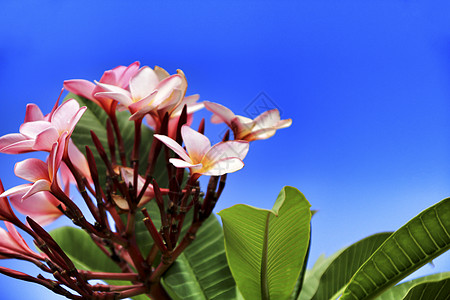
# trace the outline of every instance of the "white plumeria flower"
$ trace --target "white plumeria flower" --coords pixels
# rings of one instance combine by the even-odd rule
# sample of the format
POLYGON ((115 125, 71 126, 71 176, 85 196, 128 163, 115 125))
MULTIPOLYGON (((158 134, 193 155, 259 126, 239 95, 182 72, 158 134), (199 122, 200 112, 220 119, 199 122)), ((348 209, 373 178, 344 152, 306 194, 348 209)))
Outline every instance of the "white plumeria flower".
POLYGON ((222 105, 212 102, 204 101, 203 103, 206 109, 214 113, 211 119, 211 123, 226 123, 232 130, 236 140, 243 140, 250 141, 266 139, 274 135, 278 129, 289 127, 292 123, 292 119, 281 120, 279 112, 277 109, 272 109, 261 114, 252 120, 252 119, 234 114, 231 110, 222 105))
POLYGON ((239 170, 245 165, 242 161, 248 153, 249 145, 248 141, 233 141, 221 142, 213 146, 207 137, 184 124, 181 129, 181 133, 186 149, 186 150, 174 140, 166 136, 155 134, 154 136, 175 152, 181 158, 172 158, 169 160, 176 168, 189 168, 192 174, 198 174, 214 176, 219 176, 227 173, 231 173, 239 170))

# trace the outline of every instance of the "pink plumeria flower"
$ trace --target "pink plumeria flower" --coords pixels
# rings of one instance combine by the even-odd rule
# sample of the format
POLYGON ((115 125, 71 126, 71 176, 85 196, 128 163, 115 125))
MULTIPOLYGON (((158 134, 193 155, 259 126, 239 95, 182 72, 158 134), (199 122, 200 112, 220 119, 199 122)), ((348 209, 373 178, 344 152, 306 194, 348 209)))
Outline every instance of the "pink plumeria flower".
POLYGON ((279 112, 277 109, 272 109, 261 114, 254 119, 247 118, 242 116, 236 115, 229 109, 219 104, 206 101, 204 103, 206 109, 214 113, 211 119, 211 123, 226 123, 232 130, 236 140, 245 140, 250 141, 266 139, 274 135, 278 129, 289 127, 292 123, 292 119, 281 120, 279 112))
MULTIPOLYGON (((116 100, 96 94, 104 91, 101 87, 89 81, 80 79, 76 79, 72 80, 68 80, 64 81, 64 88, 70 92, 83 97, 92 101, 101 107, 110 115, 115 112, 115 105, 113 105, 116 100)), ((111 70, 105 71, 99 82, 100 83, 115 86, 123 89, 127 89, 131 78, 137 74, 140 66, 139 62, 135 62, 127 66, 119 66, 111 70)))
POLYGON ((242 161, 245 157, 249 149, 249 145, 247 141, 232 141, 222 142, 212 146, 208 138, 202 134, 194 130, 186 125, 182 125, 181 134, 187 151, 182 148, 177 142, 167 136, 155 134, 154 136, 175 152, 182 159, 172 158, 169 160, 176 168, 189 168, 192 174, 197 174, 215 176, 219 176, 227 173, 231 173, 241 169, 245 165, 242 161))
POLYGON ((20 133, 10 134, 0 137, 0 152, 10 154, 24 153, 34 151, 45 151, 50 152, 54 143, 58 140, 61 135, 66 132, 70 137, 77 123, 80 119, 85 111, 87 107, 80 107, 76 100, 71 99, 64 102, 52 112, 48 116, 44 117, 37 106, 33 105, 28 105, 25 121, 20 127, 20 133))
POLYGON ((180 103, 184 96, 187 85, 184 74, 178 69, 178 73, 167 77, 161 80, 162 76, 161 67, 157 72, 147 66, 141 68, 137 74, 130 79, 128 90, 114 85, 97 82, 97 85, 102 88, 105 92, 99 92, 94 95, 97 97, 104 97, 116 100, 123 106, 127 107, 131 113, 130 120, 136 120, 144 117, 144 115, 152 111, 161 109, 172 110, 180 103))
MULTIPOLYGON (((23 238, 12 224, 8 222, 4 222, 6 226, 7 230, 0 227, 0 251, 13 254, 16 253, 37 259, 44 259, 44 256, 41 255, 32 251, 23 238)), ((0 256, 0 258, 7 258, 9 257, 4 257, 0 256)))
MULTIPOLYGON (((119 172, 120 168, 120 174, 122 178, 127 186, 132 185, 134 179, 133 177, 134 171, 132 168, 116 166, 115 172, 119 172)), ((153 185, 149 184, 137 206, 141 207, 147 203, 154 198, 154 194, 153 185)), ((120 209, 125 210, 129 210, 128 201, 119 195, 113 195, 113 199, 116 204, 120 209)), ((145 183, 145 179, 142 176, 138 175, 137 188, 137 194, 140 193, 145 183)))
POLYGON ((54 180, 57 184, 57 173, 64 153, 67 136, 67 131, 61 137, 59 142, 54 143, 52 150, 48 158, 47 163, 35 158, 30 158, 20 162, 16 163, 14 171, 17 176, 33 183, 24 184, 14 187, 2 193, 0 197, 12 196, 17 194, 21 194, 24 200, 37 193, 43 191, 50 191, 54 180))
MULTIPOLYGON (((8 134, 0 137, 0 152, 8 154, 17 154, 35 151, 45 151, 50 152, 54 143, 57 142, 61 135, 66 132, 69 138, 77 123, 85 112, 86 107, 80 107, 76 100, 71 99, 62 103, 59 107, 55 107, 52 112, 44 116, 38 106, 34 104, 27 105, 24 123, 20 127, 20 133, 8 134)), ((86 158, 74 144, 70 138, 68 141, 68 155, 73 164, 91 183, 92 181, 88 164, 86 158)), ((68 172, 64 172, 63 177, 70 176, 68 172)), ((75 182, 74 179, 70 182, 75 182)))

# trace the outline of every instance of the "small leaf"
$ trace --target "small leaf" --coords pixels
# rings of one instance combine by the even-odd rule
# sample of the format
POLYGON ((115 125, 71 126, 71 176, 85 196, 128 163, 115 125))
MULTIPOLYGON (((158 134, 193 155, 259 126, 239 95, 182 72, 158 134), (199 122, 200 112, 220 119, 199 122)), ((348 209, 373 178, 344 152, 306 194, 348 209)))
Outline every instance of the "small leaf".
POLYGON ((414 300, 447 299, 448 293, 450 290, 450 286, 447 285, 450 283, 450 272, 443 273, 439 273, 422 277, 402 283, 389 289, 375 299, 380 300, 390 300, 407 299, 414 300), (441 296, 445 296, 444 298, 434 297, 433 299, 431 291, 435 289, 435 283, 438 287, 437 292, 442 288, 443 292, 442 291, 441 296), (444 288, 446 284, 448 288, 444 289, 444 288), (412 295, 417 295, 413 298, 412 295))
POLYGON ((375 297, 433 259, 446 251, 450 248, 450 198, 447 198, 425 210, 391 235, 361 267, 355 274, 344 292, 340 300, 359 299, 366 299, 375 297))
POLYGON ((301 271, 309 242, 311 213, 309 203, 299 191, 292 187, 284 187, 278 196, 272 210, 260 209, 245 205, 237 205, 221 211, 219 214, 222 218, 224 228, 226 253, 229 265, 240 291, 245 299, 289 299, 301 271))
POLYGON ((187 248, 166 273, 164 274, 162 282, 164 287, 173 299, 190 299, 195 300, 199 299, 231 300, 237 298, 236 291, 236 286, 227 263, 223 241, 223 231, 216 217, 212 214, 203 224, 197 233, 197 237, 187 248))

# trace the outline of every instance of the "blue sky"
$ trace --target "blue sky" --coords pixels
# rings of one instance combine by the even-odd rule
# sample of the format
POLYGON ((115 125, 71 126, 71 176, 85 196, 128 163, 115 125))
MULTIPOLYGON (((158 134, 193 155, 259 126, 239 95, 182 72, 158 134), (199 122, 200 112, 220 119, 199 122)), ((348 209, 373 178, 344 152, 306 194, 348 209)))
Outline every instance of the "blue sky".
MULTIPOLYGON (((188 93, 199 93, 202 99, 221 103, 242 116, 259 110, 262 92, 268 104, 281 110, 283 118, 293 118, 293 126, 280 131, 270 140, 253 142, 243 170, 229 176, 226 189, 217 207, 217 211, 240 202, 270 209, 283 185, 296 186, 318 211, 313 220, 312 262, 322 253, 329 254, 372 233, 396 229, 427 207, 450 195, 450 140, 449 136, 450 64, 450 5, 445 1, 301 1, 271 1, 206 3, 197 1, 182 2, 118 1, 7 1, 0 3, 0 99, 3 106, 0 122, 0 135, 16 132, 23 119, 26 103, 35 102, 46 112, 50 111, 65 79, 99 79, 103 71, 138 60, 144 65, 158 65, 173 73, 179 68, 185 72, 189 85, 188 93)), ((0 276, 0 286, 9 286, 3 299, 24 299, 24 293, 31 293, 34 299, 50 299, 51 293, 40 287, 0 276)), ((21 183, 12 173, 14 163, 25 158, 0 154, 0 177, 7 188, 21 183)), ((450 256, 446 254, 435 262, 436 268, 427 267, 418 274, 450 270, 450 256)), ((0 265, 35 274, 36 270, 16 262, 2 261, 0 265)), ((225 127, 207 123, 206 134, 216 140, 225 127)), ((199 116, 210 117, 208 111, 199 116)))

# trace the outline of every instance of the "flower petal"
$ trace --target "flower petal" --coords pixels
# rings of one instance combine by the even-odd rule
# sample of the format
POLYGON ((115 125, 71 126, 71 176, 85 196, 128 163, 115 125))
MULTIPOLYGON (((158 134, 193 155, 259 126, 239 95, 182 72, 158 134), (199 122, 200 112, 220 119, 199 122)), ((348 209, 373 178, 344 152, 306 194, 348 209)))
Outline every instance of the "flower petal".
POLYGON ((27 180, 31 182, 35 182, 41 179, 49 180, 48 165, 41 160, 34 158, 30 158, 17 163, 16 164, 14 170, 15 175, 20 178, 27 180))
POLYGON ((30 188, 22 197, 23 201, 24 200, 33 195, 39 192, 44 191, 50 191, 50 186, 51 184, 52 183, 47 180, 43 179, 36 181, 30 188))
POLYGON ((29 138, 34 139, 38 136, 37 135, 44 131, 53 126, 50 122, 42 120, 42 121, 27 122, 22 124, 20 127, 19 132, 25 136, 29 138))
POLYGON ((51 118, 51 122, 53 126, 57 129, 59 133, 66 131, 70 132, 72 130, 74 117, 79 119, 82 116, 78 116, 80 112, 80 106, 78 102, 74 99, 69 99, 61 104, 55 111, 51 118))
POLYGON ((168 147, 174 151, 177 154, 184 160, 187 162, 192 163, 191 159, 190 158, 184 149, 174 140, 166 136, 157 134, 153 134, 155 135, 153 136, 162 142, 168 147))
POLYGON ((203 101, 204 105, 207 110, 211 111, 215 115, 211 118, 211 122, 216 124, 219 123, 225 122, 228 126, 231 126, 231 122, 236 116, 231 110, 224 106, 219 104, 207 101, 203 101))
POLYGON ((93 183, 90 172, 89 166, 86 158, 73 142, 72 139, 69 139, 68 148, 68 154, 69 158, 73 164, 78 170, 88 181, 88 182, 93 183))
POLYGON ((158 66, 155 66, 154 69, 155 72, 158 77, 159 81, 161 81, 166 78, 170 76, 170 74, 164 69, 158 66))
POLYGON ((219 176, 227 173, 231 173, 239 170, 243 168, 244 164, 239 158, 227 158, 217 161, 207 167, 209 168, 202 172, 203 175, 215 176, 219 176))
POLYGON ((7 197, 12 196, 18 194, 22 195, 28 192, 32 185, 32 184, 28 183, 30 184, 24 184, 17 186, 16 186, 5 191, 0 195, 0 197, 7 197))
POLYGON ((275 126, 280 120, 280 115, 278 109, 272 109, 261 114, 254 119, 254 130, 257 130, 267 128, 271 128, 275 126))
POLYGON ((28 122, 39 121, 44 120, 44 116, 40 109, 36 104, 31 103, 26 105, 26 111, 24 123, 28 122))
POLYGON ((201 164, 192 164, 183 160, 175 158, 170 158, 169 161, 171 163, 176 167, 179 168, 195 168, 200 167, 203 165, 201 164))
POLYGON ((72 93, 80 96, 90 100, 94 102, 99 105, 98 101, 93 97, 93 92, 95 88, 95 84, 89 81, 85 80, 77 79, 73 79, 75 80, 66 80, 63 85, 65 89, 72 93))
POLYGON ((98 86, 102 88, 106 92, 98 92, 93 95, 96 97, 104 97, 108 98, 113 99, 128 107, 128 106, 134 102, 131 98, 131 94, 128 91, 116 86, 102 83, 96 82, 98 86))
POLYGON ((159 83, 158 77, 152 69, 146 66, 141 68, 137 74, 130 80, 129 87, 132 97, 136 101, 145 98, 153 93, 159 83))
POLYGON ((181 129, 181 134, 185 145, 187 150, 187 152, 193 163, 200 163, 203 157, 208 151, 211 147, 211 143, 207 137, 186 125, 183 125, 181 129))
POLYGON ((49 127, 49 128, 43 131, 36 136, 35 142, 33 146, 33 150, 38 151, 46 151, 50 152, 54 143, 58 140, 59 136, 59 134, 56 128, 54 127, 49 127))
POLYGON ((228 158, 238 158, 241 160, 243 160, 247 154, 249 149, 249 143, 246 141, 228 141, 226 142, 222 142, 215 145, 207 152, 204 158, 205 162, 201 161, 205 165, 210 164, 206 161, 213 161, 211 162, 222 160, 228 158))
POLYGON ((10 200, 15 209, 16 209, 21 213, 29 216, 38 223, 42 226, 46 225, 52 222, 58 218, 63 214, 57 207, 58 204, 64 205, 52 195, 48 192, 39 192, 23 200, 21 195, 15 195, 10 197, 10 200))

